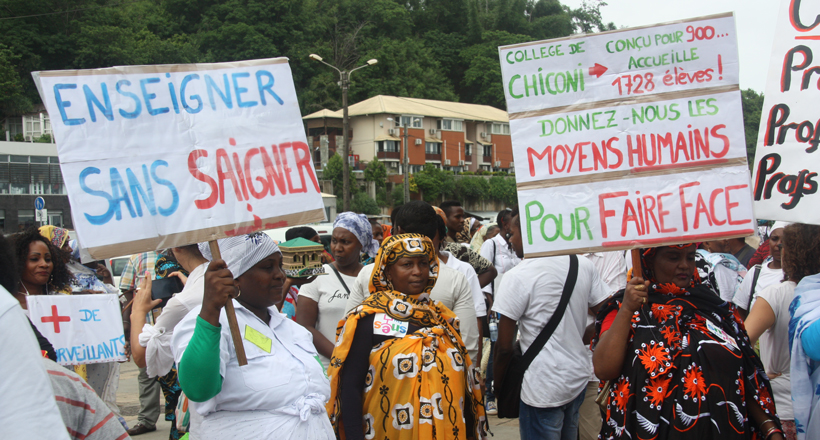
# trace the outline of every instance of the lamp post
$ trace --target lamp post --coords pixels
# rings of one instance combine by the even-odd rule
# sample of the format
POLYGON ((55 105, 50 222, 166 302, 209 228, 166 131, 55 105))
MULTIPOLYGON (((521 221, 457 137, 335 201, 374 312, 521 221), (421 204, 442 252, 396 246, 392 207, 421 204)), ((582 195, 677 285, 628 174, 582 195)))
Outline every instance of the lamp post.
MULTIPOLYGON (((399 120, 399 126, 404 129, 403 163, 403 170, 404 192, 404 203, 406 204, 410 201, 409 188, 409 164, 408 153, 409 139, 408 126, 404 124, 401 118, 399 120)), ((393 121, 393 118, 387 118, 388 121, 393 121)), ((416 118, 415 121, 419 121, 416 118)))
POLYGON ((343 207, 344 211, 350 211, 350 192, 349 169, 349 124, 347 95, 350 82, 350 75, 355 71, 365 67, 377 64, 378 59, 370 59, 363 65, 351 70, 341 70, 334 66, 326 62, 317 54, 310 54, 309 58, 322 63, 336 70, 341 75, 338 84, 342 89, 343 97, 342 96, 343 114, 343 207))

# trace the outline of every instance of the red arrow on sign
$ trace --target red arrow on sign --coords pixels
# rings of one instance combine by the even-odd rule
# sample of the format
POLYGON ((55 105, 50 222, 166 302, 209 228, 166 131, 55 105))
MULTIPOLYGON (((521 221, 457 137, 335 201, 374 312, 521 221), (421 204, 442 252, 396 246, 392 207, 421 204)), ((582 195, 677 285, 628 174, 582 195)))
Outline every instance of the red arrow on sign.
POLYGON ((599 78, 608 70, 605 66, 595 63, 595 65, 594 66, 589 68, 589 75, 592 76, 596 76, 599 78))

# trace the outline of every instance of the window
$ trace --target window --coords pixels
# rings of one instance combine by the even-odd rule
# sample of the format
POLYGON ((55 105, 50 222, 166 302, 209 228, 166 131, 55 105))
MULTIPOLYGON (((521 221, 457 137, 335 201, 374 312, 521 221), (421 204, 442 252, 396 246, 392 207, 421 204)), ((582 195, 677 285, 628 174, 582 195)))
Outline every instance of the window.
POLYGON ((28 228, 35 226, 35 213, 33 209, 27 210, 18 210, 18 230, 22 231, 28 228))
POLYGON ((472 145, 470 144, 466 144, 465 147, 465 156, 471 156, 472 154, 472 145))
POLYGON ((66 194, 60 167, 56 157, 38 156, 22 156, 12 155, 0 157, 0 194, 66 194), (3 161, 6 157, 10 159, 10 163, 3 161))
POLYGON ((438 123, 438 127, 440 130, 455 131, 463 131, 463 120, 447 119, 441 119, 438 123))
POLYGON ((23 134, 23 128, 22 117, 10 117, 5 119, 5 128, 9 133, 11 141, 17 134, 23 134))
POLYGON ((425 148, 425 153, 428 154, 436 154, 440 155, 441 153, 441 144, 439 143, 431 142, 427 142, 425 148))
POLYGON ((378 141, 378 152, 399 152, 399 141, 385 140, 387 141, 378 141))
POLYGON ((423 168, 423 166, 419 165, 410 165, 409 168, 409 173, 411 173, 412 174, 421 172, 423 168))
POLYGON ((509 124, 493 123, 491 127, 491 132, 492 134, 496 134, 509 135, 510 131, 509 124))
POLYGON ((483 156, 487 157, 491 157, 492 155, 492 146, 491 144, 489 145, 483 145, 483 156))
POLYGON ((397 116, 394 120, 397 127, 402 127, 421 128, 423 127, 422 123, 423 117, 419 116, 397 116))
POLYGON ((48 210, 48 224, 60 227, 64 226, 63 214, 62 210, 48 210))

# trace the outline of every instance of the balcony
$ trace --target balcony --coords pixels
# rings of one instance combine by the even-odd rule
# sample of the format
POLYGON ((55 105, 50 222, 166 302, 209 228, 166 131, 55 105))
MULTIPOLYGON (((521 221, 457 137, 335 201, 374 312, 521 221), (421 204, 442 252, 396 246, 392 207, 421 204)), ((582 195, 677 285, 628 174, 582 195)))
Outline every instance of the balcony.
POLYGON ((426 153, 425 156, 425 160, 428 161, 441 161, 441 154, 434 154, 426 153))
POLYGON ((464 159, 466 163, 467 162, 472 162, 472 160, 473 156, 471 155, 465 155, 464 159))
POLYGON ((388 159, 400 160, 400 153, 398 152, 377 152, 377 157, 380 159, 388 159))
POLYGON ((492 156, 482 156, 482 163, 489 164, 493 163, 492 162, 492 156))

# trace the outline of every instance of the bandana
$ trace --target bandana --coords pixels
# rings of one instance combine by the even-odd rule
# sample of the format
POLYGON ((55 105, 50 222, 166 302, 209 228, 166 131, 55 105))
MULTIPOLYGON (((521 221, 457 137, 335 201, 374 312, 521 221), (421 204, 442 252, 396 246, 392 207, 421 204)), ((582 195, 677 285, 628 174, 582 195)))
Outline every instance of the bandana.
POLYGON ((68 230, 66 229, 50 225, 39 227, 39 231, 41 235, 49 240, 53 245, 59 249, 61 248, 69 237, 68 230))
POLYGON ((773 226, 772 225, 771 231, 773 231, 777 229, 784 228, 793 223, 789 222, 781 221, 776 221, 773 226))
POLYGON ((369 293, 393 291, 392 283, 386 279, 386 267, 405 257, 419 257, 427 254, 429 260, 430 268, 428 283, 421 295, 426 298, 434 286, 438 277, 439 267, 438 259, 431 240, 420 234, 404 234, 389 237, 385 240, 377 255, 374 263, 375 267, 369 285, 369 293))
POLYGON ((480 252, 482 246, 486 238, 486 234, 491 226, 497 226, 497 223, 492 222, 485 225, 483 225, 476 233, 471 240, 470 247, 476 252, 480 252))
MULTIPOLYGON (((234 278, 237 278, 243 274, 260 261, 273 254, 279 252, 279 247, 269 236, 263 233, 258 232, 252 234, 226 238, 218 240, 218 243, 222 258, 226 263, 234 278)), ((208 242, 203 242, 198 245, 200 251, 207 260, 212 261, 213 259, 208 242)))
POLYGON ((351 212, 344 212, 339 214, 333 224, 333 228, 340 227, 346 229, 357 237, 362 246, 362 252, 366 253, 369 257, 374 257, 378 251, 379 247, 379 243, 373 238, 372 226, 364 214, 358 214, 351 212))

